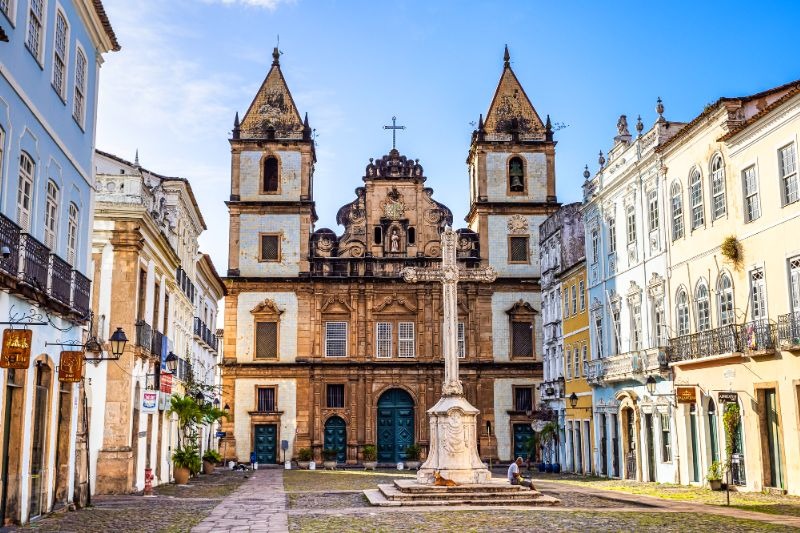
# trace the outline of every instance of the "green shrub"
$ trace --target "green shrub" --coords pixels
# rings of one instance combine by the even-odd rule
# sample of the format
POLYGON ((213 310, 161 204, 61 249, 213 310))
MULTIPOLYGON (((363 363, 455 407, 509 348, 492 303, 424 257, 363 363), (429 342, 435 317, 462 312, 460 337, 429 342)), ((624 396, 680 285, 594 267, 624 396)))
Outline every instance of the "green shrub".
POLYGON ((298 461, 309 462, 312 460, 313 454, 311 448, 300 448, 298 451, 298 461))
POLYGON ((377 448, 373 445, 364 445, 362 451, 363 449, 363 456, 365 461, 371 462, 376 460, 377 456, 377 448))
POLYGON ((219 463, 222 461, 222 457, 220 453, 212 449, 208 449, 203 455, 202 460, 213 463, 219 463))
POLYGON ((417 444, 411 444, 405 448, 406 459, 410 461, 419 461, 421 454, 421 447, 417 444))

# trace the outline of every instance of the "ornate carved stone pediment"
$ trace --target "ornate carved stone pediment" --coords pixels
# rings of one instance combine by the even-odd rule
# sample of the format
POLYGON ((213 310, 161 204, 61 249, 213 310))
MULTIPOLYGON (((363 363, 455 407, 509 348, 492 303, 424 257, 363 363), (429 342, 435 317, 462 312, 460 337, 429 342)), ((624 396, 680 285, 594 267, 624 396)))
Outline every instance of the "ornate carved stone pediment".
POLYGON ((648 293, 651 299, 658 299, 663 298, 664 294, 664 287, 665 285, 664 278, 657 273, 653 273, 648 283, 648 293))
POLYGON ((519 299, 510 309, 505 312, 511 316, 526 315, 524 314, 533 315, 538 315, 539 313, 530 303, 523 300, 524 299, 519 299))
POLYGON ((417 308, 405 298, 394 295, 392 296, 388 296, 377 302, 373 309, 373 312, 389 314, 405 314, 411 312, 416 312, 417 308))
POLYGON ((264 314, 281 315, 285 310, 280 309, 276 303, 268 298, 263 301, 259 303, 251 310, 251 314, 264 314))
POLYGON ((626 295, 629 305, 635 305, 641 303, 641 298, 642 290, 635 281, 631 280, 630 283, 629 288, 626 295))
POLYGON ((320 310, 324 313, 333 314, 337 313, 348 314, 352 312, 353 308, 349 305, 344 297, 340 295, 332 296, 325 299, 320 310))

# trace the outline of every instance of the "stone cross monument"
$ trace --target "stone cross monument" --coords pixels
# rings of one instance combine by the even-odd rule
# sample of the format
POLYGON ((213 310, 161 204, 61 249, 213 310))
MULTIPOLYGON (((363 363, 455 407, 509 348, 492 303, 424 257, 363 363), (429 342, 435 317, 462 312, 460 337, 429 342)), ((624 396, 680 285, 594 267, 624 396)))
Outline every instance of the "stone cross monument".
POLYGON ((477 416, 479 411, 464 398, 458 369, 457 312, 457 282, 464 281, 494 282, 497 272, 491 267, 468 269, 458 269, 456 257, 457 234, 448 226, 441 235, 442 259, 441 269, 422 269, 407 267, 401 273, 406 282, 413 283, 428 281, 441 282, 443 287, 443 345, 445 368, 441 399, 428 411, 430 423, 430 447, 427 459, 418 471, 417 480, 421 483, 432 483, 436 471, 444 477, 460 483, 483 483, 489 481, 491 474, 480 459, 477 449, 477 416))

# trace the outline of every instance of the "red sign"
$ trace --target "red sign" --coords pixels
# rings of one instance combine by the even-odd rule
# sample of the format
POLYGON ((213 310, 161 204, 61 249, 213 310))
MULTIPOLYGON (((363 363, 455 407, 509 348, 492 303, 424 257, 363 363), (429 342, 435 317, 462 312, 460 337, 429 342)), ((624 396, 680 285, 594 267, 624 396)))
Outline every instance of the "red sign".
POLYGON ((21 330, 5 329, 3 335, 2 352, 0 356, 0 367, 14 369, 28 369, 30 362, 30 358, 32 334, 32 330, 21 330))
POLYGON ((78 382, 82 379, 83 370, 84 352, 80 351, 62 351, 60 357, 59 365, 58 369, 59 381, 64 382, 78 382))
POLYGON ((173 378, 172 374, 162 372, 160 376, 160 391, 169 395, 172 391, 173 378))

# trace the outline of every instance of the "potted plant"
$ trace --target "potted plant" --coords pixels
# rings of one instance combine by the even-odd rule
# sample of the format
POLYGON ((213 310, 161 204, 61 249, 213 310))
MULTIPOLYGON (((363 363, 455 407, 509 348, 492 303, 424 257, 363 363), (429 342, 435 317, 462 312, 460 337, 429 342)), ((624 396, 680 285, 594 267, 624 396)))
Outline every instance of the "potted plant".
POLYGON ((323 460, 324 458, 323 465, 325 469, 335 470, 337 464, 337 460, 338 450, 334 449, 322 449, 323 460))
POLYGON ((173 452, 172 457, 174 468, 173 474, 176 484, 187 484, 190 476, 199 473, 201 467, 201 463, 199 453, 195 446, 189 446, 185 447, 179 447, 173 452))
POLYGON ((377 448, 373 445, 365 445, 362 450, 365 470, 375 470, 377 466, 377 448))
POLYGON ((420 465, 421 447, 417 444, 412 444, 406 447, 405 452, 406 457, 405 466, 410 469, 418 469, 420 465))
POLYGON ((220 453, 212 449, 208 449, 203 455, 202 459, 203 463, 203 474, 212 474, 214 471, 216 465, 222 461, 222 457, 220 453))
POLYGON ((724 472, 724 467, 722 463, 718 461, 714 461, 709 467, 707 475, 707 479, 709 483, 710 487, 712 491, 718 491, 722 489, 722 479, 724 472))
POLYGON ((312 450, 309 448, 300 448, 298 451, 298 457, 297 459, 298 467, 302 469, 308 469, 313 456, 312 450))

